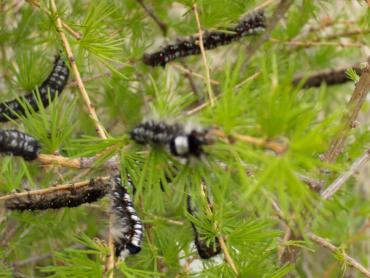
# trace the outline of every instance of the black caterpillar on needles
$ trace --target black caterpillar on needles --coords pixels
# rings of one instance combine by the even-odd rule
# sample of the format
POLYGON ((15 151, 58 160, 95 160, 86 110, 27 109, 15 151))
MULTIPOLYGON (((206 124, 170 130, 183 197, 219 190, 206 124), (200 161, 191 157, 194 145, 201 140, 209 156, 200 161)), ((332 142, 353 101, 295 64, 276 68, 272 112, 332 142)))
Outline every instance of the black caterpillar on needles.
MULTIPOLYGON (((205 50, 213 49, 220 46, 232 43, 231 42, 239 40, 243 37, 256 34, 265 29, 266 25, 264 11, 260 10, 249 14, 242 18, 236 26, 226 28, 226 32, 218 31, 205 31, 203 35, 203 42, 205 50)), ((155 67, 156 66, 160 66, 164 67, 167 63, 181 57, 184 57, 192 55, 196 55, 200 53, 199 40, 199 35, 194 35, 187 39, 179 40, 179 42, 168 45, 153 53, 149 54, 145 53, 142 59, 145 64, 155 67)))
POLYGON ((158 144, 167 147, 172 154, 183 158, 187 158, 191 156, 199 157, 203 153, 202 146, 210 143, 209 142, 206 137, 208 130, 192 125, 168 124, 163 122, 145 121, 134 128, 130 134, 133 140, 140 144, 158 144))
MULTIPOLYGON (((191 222, 195 238, 194 241, 197 251, 199 255, 202 259, 209 259, 221 253, 221 249, 219 241, 217 237, 214 238, 214 240, 208 243, 203 239, 202 238, 197 228, 193 222, 191 222)), ((194 217, 196 217, 197 211, 197 210, 194 205, 190 196, 188 196, 187 201, 187 211, 194 217)))
POLYGON ((120 259, 124 259, 129 255, 133 255, 140 252, 144 234, 144 227, 133 206, 130 195, 128 193, 125 187, 122 186, 121 177, 118 175, 112 177, 109 195, 111 200, 111 212, 113 216, 111 234, 113 238, 115 250, 115 255, 120 259))
POLYGON ((82 187, 72 187, 68 189, 58 190, 47 192, 40 192, 34 191, 14 193, 10 198, 5 200, 4 204, 6 209, 12 210, 25 211, 30 211, 52 209, 57 209, 67 207, 71 208, 79 206, 85 203, 91 203, 97 201, 102 198, 108 193, 109 189, 106 182, 100 179, 91 179, 87 185, 82 187))
MULTIPOLYGON (((51 72, 47 78, 38 88, 40 99, 44 107, 48 106, 50 101, 54 99, 56 95, 61 93, 67 83, 68 78, 69 74, 69 70, 67 66, 61 57, 57 57, 54 63, 54 66, 51 72)), ((10 120, 8 119, 17 119, 21 115, 25 115, 25 104, 22 105, 22 102, 27 103, 36 113, 39 109, 37 102, 37 98, 35 92, 31 92, 23 96, 13 100, 0 103, 0 122, 5 122, 10 120)))
POLYGON ((0 152, 3 153, 22 157, 26 160, 33 160, 37 158, 40 151, 41 147, 38 141, 34 138, 26 134, 16 130, 4 130, 0 129, 0 152))

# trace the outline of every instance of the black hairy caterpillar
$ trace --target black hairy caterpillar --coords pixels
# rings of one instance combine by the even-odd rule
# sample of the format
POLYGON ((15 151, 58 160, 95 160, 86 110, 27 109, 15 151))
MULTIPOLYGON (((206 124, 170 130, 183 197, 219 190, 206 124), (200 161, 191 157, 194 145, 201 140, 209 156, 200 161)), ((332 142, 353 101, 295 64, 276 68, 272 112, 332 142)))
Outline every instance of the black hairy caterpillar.
POLYGON ((33 160, 37 158, 40 151, 41 147, 38 141, 34 138, 26 134, 16 130, 0 130, 0 152, 7 154, 10 154, 16 156, 20 156, 27 160, 33 160))
POLYGON ((173 155, 186 158, 192 156, 198 157, 203 153, 202 146, 209 143, 206 137, 208 130, 189 125, 171 124, 167 124, 163 122, 147 121, 140 124, 133 129, 130 134, 133 140, 140 144, 156 144, 168 147, 170 151, 173 155))
POLYGON ((122 186, 121 177, 118 175, 112 178, 110 191, 109 193, 111 201, 111 212, 113 216, 111 233, 113 238, 115 249, 115 253, 116 257, 123 259, 129 255, 133 255, 140 252, 144 233, 144 227, 133 206, 130 195, 128 193, 125 187, 122 186))
MULTIPOLYGON (((38 88, 40 99, 44 107, 48 106, 50 101, 54 99, 56 95, 61 93, 65 86, 67 82, 69 74, 69 70, 62 58, 57 57, 54 63, 54 66, 51 72, 47 78, 38 88)), ((35 92, 31 92, 20 98, 0 103, 0 122, 5 122, 10 120, 8 119, 17 119, 21 115, 25 115, 26 111, 25 110, 24 103, 22 106, 22 102, 27 103, 36 113, 39 109, 37 102, 37 97, 35 96, 35 92)))
MULTIPOLYGON (((236 26, 226 28, 226 32, 218 31, 205 31, 203 37, 203 44, 205 49, 208 50, 224 45, 229 44, 234 41, 240 40, 243 37, 256 34, 265 29, 266 25, 265 21, 264 10, 259 10, 261 11, 254 12, 247 15, 240 20, 236 26)), ((199 35, 194 35, 187 39, 180 40, 176 43, 170 44, 155 52, 150 54, 145 53, 142 60, 146 64, 154 67, 156 66, 160 66, 164 67, 167 63, 181 57, 184 57, 192 55, 196 55, 200 53, 199 40, 199 35)))
MULTIPOLYGON (((217 255, 221 253, 221 249, 219 241, 217 237, 212 241, 208 243, 203 239, 202 238, 199 232, 193 222, 191 222, 192 228, 195 236, 194 241, 197 251, 199 255, 202 259, 208 259, 217 255)), ((188 196, 187 201, 187 210, 192 216, 196 217, 196 211, 197 211, 194 205, 190 196, 188 196)))
POLYGON ((73 208, 85 203, 91 203, 97 201, 105 196, 108 192, 109 188, 104 180, 96 179, 98 180, 91 179, 88 185, 81 187, 72 187, 68 189, 46 192, 48 193, 40 193, 36 194, 31 191, 27 194, 23 194, 17 197, 17 192, 12 198, 5 200, 5 209, 23 211, 27 210, 32 211, 38 210, 57 209, 66 207, 73 208))

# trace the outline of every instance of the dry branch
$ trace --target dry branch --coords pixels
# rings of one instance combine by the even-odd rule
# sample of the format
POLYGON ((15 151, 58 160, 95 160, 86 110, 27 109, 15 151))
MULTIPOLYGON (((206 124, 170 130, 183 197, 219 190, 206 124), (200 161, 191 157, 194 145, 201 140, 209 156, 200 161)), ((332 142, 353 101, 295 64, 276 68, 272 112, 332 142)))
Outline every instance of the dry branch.
MULTIPOLYGON (((90 117, 93 121, 96 127, 96 130, 100 137, 104 139, 107 139, 104 129, 99 120, 95 111, 95 109, 91 102, 88 94, 82 81, 81 76, 76 63, 72 50, 63 30, 63 26, 61 18, 58 16, 56 18, 56 26, 63 44, 65 50, 72 69, 74 73, 79 90, 84 101, 90 117)), ((51 7, 53 14, 58 15, 56 5, 54 0, 51 0, 51 7)))
POLYGON ((353 267, 359 271, 367 277, 370 277, 370 271, 368 270, 353 258, 337 247, 335 246, 325 239, 318 236, 312 233, 308 233, 307 235, 309 239, 313 241, 322 247, 331 251, 332 253, 337 254, 341 254, 348 265, 353 267))
POLYGON ((347 171, 343 173, 329 186, 321 193, 322 198, 326 199, 330 199, 345 183, 348 179, 367 163, 370 159, 370 150, 367 150, 362 156, 354 161, 354 162, 347 171))
POLYGON ((348 136, 351 129, 355 126, 354 124, 361 109, 366 99, 366 97, 370 88, 370 69, 368 64, 362 72, 359 81, 356 83, 354 91, 350 100, 347 105, 348 110, 345 114, 341 120, 341 128, 330 145, 329 149, 324 156, 324 160, 328 162, 335 162, 337 158, 342 151, 345 142, 348 136))
POLYGON ((208 64, 204 46, 203 41, 203 33, 200 22, 199 15, 197 9, 197 5, 195 4, 194 3, 193 8, 194 12, 198 30, 199 45, 202 58, 204 67, 205 75, 205 79, 207 87, 208 96, 210 104, 212 107, 214 104, 214 95, 211 83, 210 72, 210 70, 208 64))

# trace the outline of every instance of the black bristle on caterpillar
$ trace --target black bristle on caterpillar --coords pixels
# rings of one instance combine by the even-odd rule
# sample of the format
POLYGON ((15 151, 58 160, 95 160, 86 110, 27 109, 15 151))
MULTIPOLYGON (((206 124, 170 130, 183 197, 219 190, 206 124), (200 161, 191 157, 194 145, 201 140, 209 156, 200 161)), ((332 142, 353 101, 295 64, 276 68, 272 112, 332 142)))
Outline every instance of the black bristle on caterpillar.
POLYGON ((178 124, 168 124, 163 122, 147 121, 140 124, 133 129, 130 134, 133 140, 140 144, 155 144, 167 147, 173 155, 185 158, 192 156, 198 157, 203 153, 202 146, 209 143, 206 138, 207 130, 197 127, 189 125, 185 126, 178 124))
POLYGON ((5 208, 11 210, 26 211, 30 211, 52 209, 58 209, 67 207, 71 208, 79 206, 83 204, 95 202, 104 197, 109 190, 109 186, 103 180, 97 179, 96 180, 92 179, 89 184, 83 187, 74 188, 73 185, 69 190, 52 191, 45 193, 35 194, 31 191, 26 195, 17 196, 17 194, 12 198, 5 201, 5 208))
POLYGON ((134 255, 141 251, 141 246, 144 234, 144 227, 133 206, 130 196, 125 187, 122 186, 121 177, 118 175, 112 178, 110 191, 109 193, 111 201, 111 212, 113 216, 111 232, 114 244, 116 257, 123 259, 129 255, 134 255))
MULTIPOLYGON (((53 100, 57 94, 60 94, 63 90, 67 82, 69 74, 69 70, 62 58, 58 56, 54 62, 54 66, 51 72, 47 78, 38 88, 39 95, 43 106, 46 107, 50 104, 48 103, 53 100)), ((35 92, 31 92, 19 98, 1 103, 0 104, 0 122, 6 122, 10 119, 17 119, 21 115, 25 115, 26 113, 24 105, 22 102, 27 103, 36 113, 39 109, 37 102, 37 97, 35 96, 35 92)))
MULTIPOLYGON (((225 28, 227 32, 217 31, 205 31, 203 37, 204 48, 207 50, 213 49, 219 46, 230 44, 231 42, 239 40, 243 37, 256 34, 265 29, 266 25, 264 11, 261 10, 247 15, 240 20, 236 26, 225 28)), ((150 54, 146 53, 144 54, 142 59, 144 63, 150 66, 160 66, 164 67, 167 63, 181 57, 183 57, 200 54, 199 39, 199 35, 194 35, 187 39, 183 39, 176 43, 170 44, 155 52, 150 54)))
MULTIPOLYGON (((196 226, 191 222, 192 227, 194 234, 194 242, 198 253, 201 259, 209 259, 221 253, 221 249, 219 241, 217 237, 211 242, 207 243, 204 239, 202 239, 196 226)), ((197 211, 194 205, 190 196, 188 196, 187 201, 187 210, 192 216, 196 217, 196 211, 197 211)))
POLYGON ((0 152, 3 153, 12 155, 16 156, 20 156, 24 159, 29 161, 37 158, 41 148, 40 143, 34 138, 22 132, 15 130, 4 130, 0 129, 0 152))

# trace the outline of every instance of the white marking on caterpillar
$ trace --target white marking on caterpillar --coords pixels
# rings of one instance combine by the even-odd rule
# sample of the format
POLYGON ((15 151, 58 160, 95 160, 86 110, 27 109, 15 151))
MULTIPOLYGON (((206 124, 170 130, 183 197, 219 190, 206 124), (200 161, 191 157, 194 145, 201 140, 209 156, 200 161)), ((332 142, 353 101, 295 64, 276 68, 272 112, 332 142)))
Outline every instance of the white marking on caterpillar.
POLYGON ((0 130, 0 152, 7 154, 10 154, 16 156, 20 156, 27 160, 35 160, 40 152, 41 147, 38 141, 34 138, 26 134, 16 130, 0 130))
POLYGON ((191 125, 167 124, 163 122, 148 121, 140 124, 131 131, 130 135, 133 140, 140 144, 158 144, 167 147, 173 155, 185 158, 192 156, 199 157, 203 152, 202 145, 208 144, 206 138, 207 130, 203 129, 198 126, 191 125))
POLYGON ((111 182, 111 189, 110 193, 111 205, 111 212, 113 216, 112 227, 111 233, 113 238, 116 256, 121 259, 123 259, 129 255, 133 255, 140 252, 143 239, 143 225, 134 208, 130 197, 125 187, 122 186, 121 179, 119 176, 115 176, 111 182))

